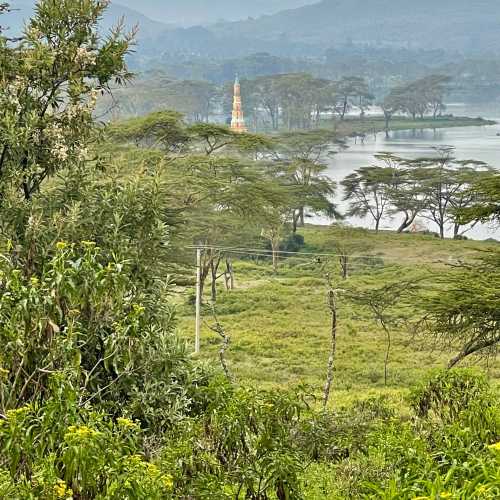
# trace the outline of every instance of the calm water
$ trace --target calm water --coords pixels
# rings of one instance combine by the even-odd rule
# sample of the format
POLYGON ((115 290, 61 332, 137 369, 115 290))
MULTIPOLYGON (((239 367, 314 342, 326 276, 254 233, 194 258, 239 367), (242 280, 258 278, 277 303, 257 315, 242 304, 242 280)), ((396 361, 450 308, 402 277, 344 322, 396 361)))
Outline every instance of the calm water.
MULTIPOLYGON (((473 159, 486 162, 495 167, 500 168, 500 135, 500 124, 494 126, 420 130, 391 132, 388 139, 384 133, 368 136, 364 144, 351 142, 348 149, 337 155, 330 161, 329 176, 335 180, 340 181, 359 167, 366 166, 374 163, 374 154, 381 151, 392 152, 401 156, 411 158, 432 154, 434 146, 455 146, 457 159, 473 159)), ((448 111, 458 116, 480 116, 500 122, 500 106, 492 106, 490 110, 461 105, 448 105, 448 111)), ((500 239, 500 230, 484 226, 475 228, 466 235, 472 238, 483 239, 492 237, 500 239)), ((349 221, 352 225, 370 227, 372 223, 369 219, 363 220, 354 218, 349 221)), ((397 226, 397 219, 392 222, 387 219, 384 223, 384 228, 391 229, 397 226)), ((431 230, 437 230, 430 221, 419 220, 431 230)), ((316 219, 316 223, 326 223, 326 220, 316 219)), ((345 209, 347 205, 340 203, 341 209, 345 209)))

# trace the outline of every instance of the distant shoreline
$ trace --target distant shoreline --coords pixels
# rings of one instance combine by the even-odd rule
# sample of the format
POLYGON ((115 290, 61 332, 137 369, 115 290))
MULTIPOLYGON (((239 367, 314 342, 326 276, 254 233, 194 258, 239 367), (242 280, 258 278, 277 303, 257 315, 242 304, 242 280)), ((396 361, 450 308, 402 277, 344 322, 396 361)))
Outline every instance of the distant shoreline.
MULTIPOLYGON (((497 121, 480 118, 462 117, 451 117, 414 119, 401 117, 394 118, 390 123, 389 132, 399 131, 429 129, 437 129, 458 127, 479 126, 489 126, 496 125, 497 121)), ((368 136, 387 131, 386 130, 384 117, 368 117, 363 120, 356 118, 348 118, 342 121, 335 122, 335 131, 343 138, 368 136)), ((325 121, 324 128, 331 127, 331 122, 325 121)))

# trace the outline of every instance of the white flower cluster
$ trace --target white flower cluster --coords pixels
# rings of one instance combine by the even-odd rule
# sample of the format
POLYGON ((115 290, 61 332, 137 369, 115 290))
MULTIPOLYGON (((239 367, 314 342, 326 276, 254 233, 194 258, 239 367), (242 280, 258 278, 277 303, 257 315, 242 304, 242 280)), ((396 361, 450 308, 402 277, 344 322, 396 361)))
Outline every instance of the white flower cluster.
POLYGON ((34 27, 30 27, 30 28, 27 34, 28 36, 29 37, 34 40, 39 40, 43 38, 43 33, 38 29, 34 27))
POLYGON ((66 161, 68 158, 69 148, 66 144, 62 128, 59 124, 53 122, 46 130, 46 134, 52 143, 51 148, 51 153, 53 157, 62 162, 66 161))
POLYGON ((91 50, 85 47, 78 47, 75 58, 75 63, 82 65, 93 65, 96 63, 97 57, 95 53, 91 50))
POLYGON ((51 144, 50 150, 51 154, 57 161, 66 162, 71 157, 80 162, 85 161, 88 155, 88 150, 82 143, 70 144, 69 146, 65 139, 61 125, 55 123, 46 129, 46 135, 51 144))
POLYGON ((17 77, 3 88, 1 94, 0 94, 3 107, 6 108, 13 108, 18 113, 20 113, 22 108, 21 104, 19 100, 19 96, 20 90, 25 86, 25 82, 21 77, 17 77))

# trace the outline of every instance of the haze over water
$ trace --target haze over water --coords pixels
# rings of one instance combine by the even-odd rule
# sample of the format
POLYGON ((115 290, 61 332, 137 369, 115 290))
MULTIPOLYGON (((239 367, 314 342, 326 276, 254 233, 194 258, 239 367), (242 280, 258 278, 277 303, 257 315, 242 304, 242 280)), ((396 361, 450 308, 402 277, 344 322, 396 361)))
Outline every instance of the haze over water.
MULTIPOLYGON (((415 130, 391 132, 388 139, 384 132, 376 135, 368 135, 364 143, 350 141, 348 149, 338 154, 330 161, 331 166, 327 174, 338 182, 358 168, 374 164, 374 154, 382 151, 391 152, 403 157, 413 158, 435 154, 433 148, 440 146, 453 146, 456 151, 455 155, 457 159, 471 159, 483 161, 495 167, 500 167, 500 133, 500 123, 494 126, 415 130)), ((480 107, 460 104, 448 105, 448 112, 458 116, 482 117, 500 122, 500 105, 489 107, 484 106, 480 107)), ((481 225, 466 233, 468 237, 476 239, 484 239, 491 238, 500 239, 500 229, 481 225)), ((349 222, 354 226, 373 227, 372 221, 368 219, 349 218, 349 222)), ((399 219, 397 215, 393 222, 386 218, 383 224, 383 229, 394 229, 398 224, 399 219)), ((425 219, 417 219, 430 230, 435 231, 436 227, 432 222, 425 219)), ((317 218, 313 222, 320 223, 327 223, 324 219, 317 218)), ((340 209, 347 210, 347 204, 340 202, 340 209)))

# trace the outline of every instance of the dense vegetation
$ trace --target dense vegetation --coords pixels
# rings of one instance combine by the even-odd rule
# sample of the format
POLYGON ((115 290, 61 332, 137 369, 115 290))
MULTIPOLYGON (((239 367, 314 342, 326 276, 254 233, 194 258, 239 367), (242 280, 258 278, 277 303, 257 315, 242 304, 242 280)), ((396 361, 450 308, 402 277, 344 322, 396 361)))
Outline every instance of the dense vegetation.
MULTIPOLYGON (((41 0, 20 41, 0 35, 0 493, 2 499, 115 499, 208 498, 212 499, 389 498, 497 498, 500 493, 500 420, 497 384, 486 372, 457 368, 426 373, 421 370, 399 383, 393 377, 393 354, 421 361, 429 345, 453 351, 450 367, 464 361, 493 360, 499 343, 498 246, 485 244, 479 253, 472 243, 409 234, 391 235, 387 245, 394 251, 394 241, 438 245, 452 267, 436 262, 428 270, 385 258, 372 247, 384 237, 343 227, 335 202, 336 186, 325 174, 324 159, 344 146, 342 138, 323 130, 292 132, 272 137, 233 133, 225 127, 204 123, 187 124, 178 112, 164 111, 104 128, 93 120, 97 97, 132 78, 124 61, 134 37, 118 28, 103 38, 96 29, 108 3, 95 0, 41 0), (191 298, 193 245, 204 246, 200 271, 205 308, 218 346, 220 363, 190 355, 189 335, 194 310, 191 298), (346 331, 364 341, 363 331, 385 335, 375 351, 383 353, 383 368, 365 360, 378 396, 361 395, 347 368, 346 331), (254 370, 253 381, 237 366, 246 363, 246 373, 267 359, 277 376, 272 357, 288 345, 316 360, 315 374, 324 353, 323 376, 282 378, 272 385, 254 370), (231 352, 230 336, 249 335, 243 325, 259 324, 263 327, 258 338, 245 337, 260 346, 261 362, 248 355, 238 338, 231 352), (337 222, 325 235, 304 227, 307 214, 320 213, 337 222), (291 332, 291 318, 299 313, 308 329, 291 332), (422 340, 422 351, 410 342, 409 331, 422 340), (236 263, 241 246, 254 250, 236 263), (276 326, 279 310, 290 322, 276 326), (287 252, 303 251, 289 259, 287 252), (219 284, 226 277, 226 292, 219 284)), ((412 165, 405 159, 390 158, 392 184, 361 178, 355 191, 377 196, 379 184, 392 209, 413 210, 417 199, 427 214, 438 214, 461 227, 479 220, 498 220, 498 173, 481 165, 461 164, 448 152, 412 165), (462 170, 480 166, 484 173, 476 183, 462 170)), ((283 370, 305 371, 304 358, 283 370)))

